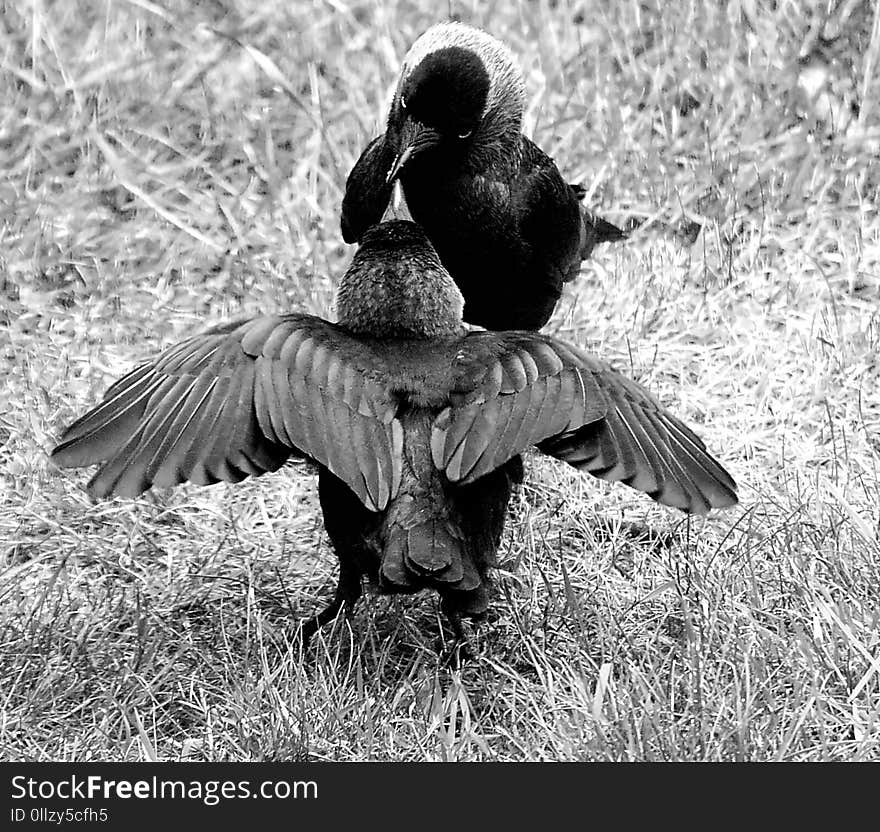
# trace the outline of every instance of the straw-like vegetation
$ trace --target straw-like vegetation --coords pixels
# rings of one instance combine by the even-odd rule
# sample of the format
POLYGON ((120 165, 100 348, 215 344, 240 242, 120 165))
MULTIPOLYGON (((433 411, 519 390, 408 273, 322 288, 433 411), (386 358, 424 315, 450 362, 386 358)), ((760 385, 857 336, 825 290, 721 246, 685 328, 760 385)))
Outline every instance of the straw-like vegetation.
POLYGON ((645 383, 700 432, 740 482, 742 506, 703 520, 686 519, 621 486, 612 488, 535 455, 509 521, 492 618, 473 635, 474 658, 455 670, 440 661, 445 637, 435 597, 366 600, 349 628, 342 620, 303 652, 297 622, 328 599, 337 568, 320 521, 313 473, 301 464, 238 486, 190 487, 91 505, 82 489, 87 473, 56 471, 46 458, 60 430, 132 364, 194 330, 231 317, 287 308, 331 316, 334 285, 351 255, 337 227, 344 176, 380 124, 404 50, 437 17, 436 4, 403 0, 371 2, 110 0, 0 3, 0 740, 2 759, 863 760, 880 758, 880 210, 880 21, 876 2, 761 0, 740 3, 577 0, 452 4, 451 11, 507 40, 522 62, 530 96, 526 128, 606 217, 637 228, 626 245, 601 248, 566 294, 549 330, 599 351, 645 383))

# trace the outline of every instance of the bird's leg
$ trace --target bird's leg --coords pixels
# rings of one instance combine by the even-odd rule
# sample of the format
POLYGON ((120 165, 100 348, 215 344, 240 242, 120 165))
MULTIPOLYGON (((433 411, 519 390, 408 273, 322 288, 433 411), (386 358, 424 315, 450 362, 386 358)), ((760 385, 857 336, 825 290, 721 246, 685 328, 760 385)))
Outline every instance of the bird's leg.
POLYGON ((445 596, 441 600, 441 610, 448 620, 453 632, 454 638, 444 653, 442 646, 442 637, 439 651, 442 655, 442 663, 457 668, 462 660, 473 658, 473 653, 469 646, 469 642, 463 626, 462 614, 452 600, 445 596))
POLYGON ((362 592, 361 575, 356 563, 347 559, 341 559, 340 564, 340 573, 333 600, 310 620, 302 624, 302 638, 306 648, 316 632, 327 623, 335 619, 344 605, 346 617, 350 617, 354 611, 354 607, 362 592))
POLYGON ((463 626, 462 616, 458 609, 450 602, 444 598, 441 602, 441 610, 447 618, 455 636, 455 641, 457 642, 466 640, 466 635, 463 626))

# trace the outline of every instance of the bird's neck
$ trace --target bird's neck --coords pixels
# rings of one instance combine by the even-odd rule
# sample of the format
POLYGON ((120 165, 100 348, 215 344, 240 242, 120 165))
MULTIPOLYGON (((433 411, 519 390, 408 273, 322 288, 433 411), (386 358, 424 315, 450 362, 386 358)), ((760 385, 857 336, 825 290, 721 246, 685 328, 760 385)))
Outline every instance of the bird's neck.
POLYGON ((521 128, 521 120, 510 117, 492 121, 484 125, 479 134, 475 135, 470 157, 474 166, 481 170, 517 167, 520 161, 522 137, 521 128))
POLYGON ((360 251, 343 277, 337 293, 338 322, 356 334, 377 338, 400 339, 442 339, 456 337, 464 332, 462 320, 463 298, 451 277, 435 258, 423 257, 416 253, 410 256, 398 256, 387 263, 372 257, 360 257, 360 251))

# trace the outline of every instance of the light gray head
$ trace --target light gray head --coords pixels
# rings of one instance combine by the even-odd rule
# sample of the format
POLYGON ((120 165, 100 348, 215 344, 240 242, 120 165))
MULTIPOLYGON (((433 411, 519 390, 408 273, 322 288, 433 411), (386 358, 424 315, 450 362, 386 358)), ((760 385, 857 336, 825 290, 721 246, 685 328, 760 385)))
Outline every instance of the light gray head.
POLYGON ((445 338, 459 336, 464 330, 462 321, 463 297, 420 226, 408 221, 394 220, 377 224, 366 231, 349 267, 341 280, 336 299, 339 323, 355 333, 380 338, 445 338))
POLYGON ((409 159, 432 147, 442 146, 451 152, 466 151, 471 158, 484 158, 488 163, 496 157, 502 158, 517 146, 521 132, 525 100, 525 88, 522 74, 510 50, 501 42, 482 30, 456 22, 434 25, 417 39, 406 55, 388 121, 388 130, 399 142, 397 159, 388 176, 395 179, 409 159))

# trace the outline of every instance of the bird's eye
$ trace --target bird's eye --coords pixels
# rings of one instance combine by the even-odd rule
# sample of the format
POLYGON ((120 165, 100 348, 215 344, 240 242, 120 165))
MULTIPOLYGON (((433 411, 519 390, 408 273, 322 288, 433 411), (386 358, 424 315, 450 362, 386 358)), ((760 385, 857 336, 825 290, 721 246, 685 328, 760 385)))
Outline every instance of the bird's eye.
POLYGON ((458 138, 463 140, 471 136, 473 132, 473 130, 469 130, 465 132, 458 134, 458 138))

